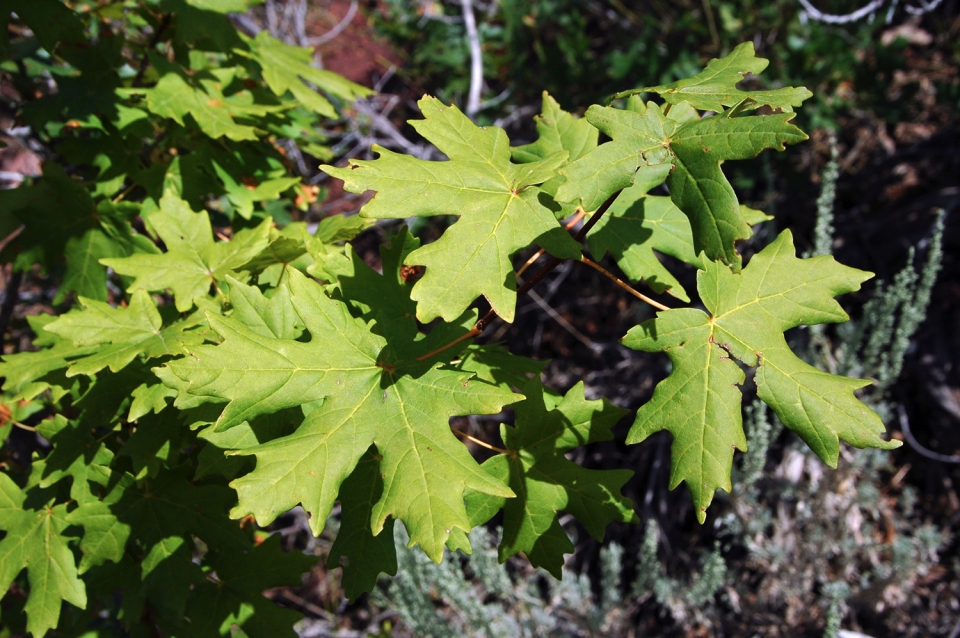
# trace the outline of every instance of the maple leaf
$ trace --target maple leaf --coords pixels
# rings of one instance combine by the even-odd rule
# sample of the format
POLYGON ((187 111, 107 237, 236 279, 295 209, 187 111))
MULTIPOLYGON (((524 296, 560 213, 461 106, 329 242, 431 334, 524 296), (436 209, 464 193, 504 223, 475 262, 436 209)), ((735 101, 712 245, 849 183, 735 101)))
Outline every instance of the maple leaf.
POLYGON ((507 453, 494 456, 482 465, 485 470, 508 483, 518 497, 511 499, 501 499, 472 493, 467 499, 476 525, 503 507, 503 538, 499 547, 500 562, 522 551, 534 566, 544 568, 558 578, 562 576, 563 556, 575 549, 558 521, 558 511, 565 511, 575 516, 595 539, 602 540, 607 524, 613 521, 632 522, 636 520, 631 500, 622 496, 619 491, 633 473, 628 470, 595 470, 583 468, 566 458, 565 454, 576 447, 613 438, 610 430, 627 412, 604 400, 586 401, 581 381, 563 397, 545 391, 538 375, 521 388, 527 398, 515 406, 516 423, 514 427, 503 425, 501 431, 507 453))
POLYGON ((316 563, 316 558, 298 551, 283 551, 280 534, 274 534, 257 545, 244 550, 220 551, 214 550, 207 560, 216 572, 216 583, 207 580, 190 596, 186 612, 193 636, 243 635, 252 637, 297 636, 292 626, 303 617, 298 612, 280 607, 262 595, 265 590, 285 586, 298 586, 302 584, 302 575, 316 563))
POLYGON ((790 230, 783 231, 775 241, 754 256, 740 274, 712 261, 698 275, 698 289, 709 314, 692 308, 668 310, 630 330, 622 342, 631 348, 651 352, 666 352, 673 363, 673 372, 656 387, 653 398, 640 409, 626 441, 634 444, 665 428, 674 435, 671 489, 684 480, 690 490, 701 524, 717 487, 730 492, 730 476, 734 448, 745 452, 747 444, 742 427, 739 386, 745 375, 732 358, 756 368, 757 395, 831 467, 836 467, 841 439, 855 446, 894 449, 901 443, 880 438, 885 428, 879 417, 853 394, 870 382, 833 375, 806 364, 791 351, 782 333, 797 326, 847 321, 848 317, 833 297, 857 290, 872 274, 838 264, 831 256, 797 259, 790 230))
POLYGON ((57 626, 63 600, 84 610, 87 602, 85 586, 79 578, 73 554, 63 533, 68 526, 66 519, 67 505, 47 503, 39 509, 25 508, 26 496, 5 473, 0 473, 0 528, 7 534, 0 542, 0 592, 6 592, 22 569, 27 569, 30 590, 24 610, 27 615, 27 631, 38 637, 57 626))
MULTIPOLYGON (((538 138, 534 143, 510 148, 513 160, 520 163, 541 161, 565 151, 568 155, 564 165, 578 159, 597 147, 599 131, 588 122, 561 109, 559 105, 545 90, 543 96, 541 114, 535 117, 538 138)), ((562 175, 557 175, 542 184, 539 189, 554 197, 565 179, 562 175)), ((560 219, 568 217, 576 212, 576 207, 568 205, 560 208, 555 215, 560 219)))
POLYGON ((194 297, 206 295, 214 282, 224 280, 226 274, 242 266, 261 253, 268 244, 269 232, 272 221, 268 218, 255 228, 243 230, 235 234, 231 241, 214 242, 209 217, 206 212, 194 213, 185 201, 169 193, 160 200, 160 209, 149 216, 148 221, 167 248, 167 252, 157 255, 135 255, 121 259, 105 259, 100 262, 122 275, 132 276, 136 278, 127 290, 131 292, 139 288, 151 291, 173 290, 178 311, 186 312, 194 306, 194 297))
POLYGON ((177 73, 171 72, 163 75, 154 87, 149 89, 121 89, 119 93, 125 96, 137 93, 146 95, 146 105, 150 112, 161 117, 169 118, 184 126, 184 119, 187 115, 191 116, 203 133, 214 139, 225 137, 233 141, 258 140, 255 127, 237 124, 233 119, 222 94, 210 93, 203 87, 196 87, 189 84, 177 73))
POLYGON ((346 597, 352 601, 362 594, 372 591, 380 574, 395 575, 398 567, 392 519, 387 521, 382 531, 376 535, 371 532, 370 521, 375 505, 382 495, 383 483, 379 470, 379 463, 375 454, 368 452, 360 460, 354 470, 341 486, 341 517, 339 530, 329 553, 327 563, 328 568, 342 567, 342 584, 346 597))
POLYGON ((237 453, 257 456, 257 469, 232 483, 240 499, 231 516, 253 514, 262 525, 299 503, 311 514, 310 527, 316 535, 321 531, 341 485, 370 446, 376 444, 385 488, 372 513, 371 527, 378 534, 389 515, 403 520, 412 538, 435 560, 439 560, 451 528, 471 529, 462 499, 464 488, 509 497, 513 492, 485 473, 449 429, 448 418, 453 415, 494 413, 523 397, 475 379, 463 372, 442 370, 429 363, 396 359, 386 340, 372 332, 363 320, 353 318, 344 303, 328 298, 321 287, 291 268, 287 270, 292 303, 312 339, 305 343, 262 336, 233 319, 208 314, 208 322, 224 341, 218 346, 199 346, 187 356, 155 371, 167 385, 180 391, 177 402, 199 397, 207 401, 229 401, 214 427, 221 431, 261 414, 322 400, 293 434, 237 453))
POLYGON ((409 123, 450 158, 446 162, 425 161, 374 146, 373 150, 381 156, 376 161, 351 160, 349 168, 320 167, 327 173, 343 180, 348 192, 378 191, 374 198, 362 208, 360 215, 377 218, 402 218, 411 216, 462 215, 438 240, 409 254, 404 263, 427 267, 426 274, 415 284, 411 297, 418 302, 417 317, 423 322, 439 317, 454 322, 478 296, 484 295, 499 316, 510 323, 514 319, 517 285, 510 256, 536 242, 558 258, 579 258, 581 249, 559 225, 552 211, 540 201, 541 190, 535 186, 552 178, 568 156, 564 151, 539 161, 518 165, 510 162, 509 140, 504 130, 496 127, 477 128, 456 106, 446 106, 436 98, 423 97, 418 104, 425 118, 409 123))
POLYGON ((283 97, 289 90, 299 104, 325 117, 336 117, 336 112, 331 103, 303 82, 309 82, 326 92, 348 102, 373 94, 372 90, 349 81, 335 73, 313 67, 313 53, 311 49, 286 44, 272 37, 265 29, 249 42, 249 51, 235 48, 235 53, 252 58, 261 65, 263 78, 272 91, 278 96, 283 97))
POLYGON ((736 242, 751 236, 750 228, 743 216, 736 195, 719 166, 723 161, 752 158, 767 147, 783 151, 785 144, 806 140, 807 136, 789 121, 795 114, 785 113, 765 116, 729 117, 730 113, 699 119, 678 121, 663 113, 660 106, 651 102, 641 108, 635 100, 635 111, 593 106, 586 113, 586 120, 613 139, 560 171, 568 180, 557 190, 558 201, 580 201, 584 210, 593 211, 612 194, 631 185, 638 169, 643 166, 667 163, 672 168, 666 182, 673 201, 688 217, 692 228, 695 253, 706 252, 707 258, 738 265, 740 258, 736 251, 736 242))
MULTIPOLYGON (((649 195, 648 191, 665 181, 671 166, 661 164, 638 168, 633 184, 622 191, 587 236, 589 250, 599 259, 608 251, 626 275, 633 281, 644 280, 656 293, 666 292, 685 301, 689 301, 686 291, 655 255, 655 250, 699 268, 703 263, 694 250, 693 237, 689 220, 668 196, 649 195)), ((751 226, 773 219, 760 211, 741 205, 740 212, 747 224, 751 226)))
POLYGON ((670 84, 633 90, 615 95, 617 98, 637 93, 652 92, 660 94, 668 104, 687 102, 699 110, 720 112, 726 107, 734 106, 748 100, 749 104, 744 107, 752 109, 765 105, 788 112, 813 95, 807 88, 786 87, 772 90, 742 91, 735 86, 748 74, 759 75, 769 64, 768 60, 756 57, 753 42, 743 42, 724 58, 712 59, 701 72, 670 84))
POLYGON ((107 201, 96 204, 84 187, 66 175, 59 164, 48 163, 43 166, 43 176, 35 185, 0 191, 0 209, 11 225, 6 232, 12 232, 22 223, 23 229, 17 239, 7 244, 0 255, 3 262, 13 261, 15 270, 28 270, 36 263, 47 269, 63 267, 63 280, 54 299, 55 304, 61 304, 71 291, 104 302, 107 297, 107 270, 99 262, 100 258, 121 257, 140 252, 158 252, 148 238, 135 234, 129 222, 139 210, 139 206, 116 204, 107 201))
POLYGON ((251 219, 255 203, 274 200, 278 199, 283 192, 301 182, 299 177, 284 177, 266 180, 251 188, 235 178, 214 160, 212 165, 217 175, 224 185, 227 197, 231 204, 235 207, 238 214, 245 219, 251 219))
POLYGON ((117 372, 139 356, 151 358, 172 354, 179 354, 184 346, 199 344, 203 340, 198 334, 184 331, 185 322, 178 322, 166 329, 162 329, 162 319, 150 295, 141 288, 132 294, 129 306, 125 308, 115 308, 105 303, 80 297, 79 301, 84 310, 63 315, 44 327, 48 331, 74 343, 75 347, 101 345, 97 352, 71 362, 66 376, 82 374, 92 375, 109 366, 112 372, 117 372))

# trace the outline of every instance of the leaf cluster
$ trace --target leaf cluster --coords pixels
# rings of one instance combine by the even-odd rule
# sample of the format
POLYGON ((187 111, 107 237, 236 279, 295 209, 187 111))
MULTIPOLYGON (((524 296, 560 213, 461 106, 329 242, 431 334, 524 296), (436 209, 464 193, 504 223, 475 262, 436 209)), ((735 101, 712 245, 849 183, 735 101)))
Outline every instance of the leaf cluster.
POLYGON ((565 511, 601 540, 609 523, 638 520, 624 490, 632 469, 587 469, 569 459, 570 451, 613 438, 612 429, 627 413, 606 399, 590 399, 582 382, 561 395, 541 384, 542 364, 476 339, 495 318, 513 321, 517 300, 561 260, 609 253, 628 280, 688 302, 692 296, 656 255, 662 251, 698 270, 699 307, 669 309, 630 330, 623 341, 633 349, 668 353, 675 369, 636 416, 626 442, 633 444, 662 428, 674 435, 673 483, 687 482, 702 519, 716 488, 728 489, 733 449, 747 449, 740 416, 741 365, 755 368, 760 397, 829 464, 835 464, 840 443, 887 448, 882 423, 853 394, 864 383, 815 370, 793 355, 782 334, 792 327, 845 320, 834 296, 857 289, 869 274, 839 265, 831 257, 797 260, 788 230, 744 265, 736 247, 766 215, 741 206, 720 165, 804 139, 791 110, 810 94, 801 88, 745 93, 736 84, 764 67, 748 42, 692 78, 663 86, 575 117, 545 94, 536 143, 514 147, 503 129, 477 127, 455 107, 425 96, 415 128, 447 157, 430 162, 374 147, 379 158, 323 168, 353 192, 376 191, 358 217, 287 223, 296 184, 273 138, 286 135, 317 156, 312 126, 366 91, 310 65, 309 53, 261 34, 250 39, 234 31, 224 13, 246 7, 242 0, 170 0, 92 4, 74 12, 55 0, 14 2, 17 20, 5 62, 25 87, 53 73, 57 87, 22 105, 22 115, 57 155, 37 181, 0 194, 4 229, 18 232, 1 254, 14 270, 41 268, 62 278, 56 302, 76 298, 69 312, 30 317, 36 350, 6 355, 1 365, 5 446, 26 430, 43 438, 29 458, 9 452, 0 485, 0 580, 28 633, 79 633, 96 624, 117 635, 291 635, 297 613, 274 606, 261 593, 271 587, 296 584, 315 559, 282 549, 280 537, 262 531, 296 505, 308 514, 310 531, 319 536, 339 501, 339 531, 326 559, 329 567, 342 566, 345 594, 354 599, 397 568, 393 529, 400 520, 411 542, 438 562, 447 550, 471 551, 469 531, 501 515, 500 561, 519 554, 557 576, 573 547, 560 521, 565 511), (375 270, 347 243, 375 219, 460 215, 439 240, 424 246, 400 224, 381 248, 381 269, 375 270), (450 427, 452 417, 486 416, 501 421, 500 440, 450 427), (554 258, 523 283, 515 272, 514 258, 537 245, 554 258), (475 301, 491 306, 481 319, 475 301), (47 10, 63 20, 40 19, 47 10))

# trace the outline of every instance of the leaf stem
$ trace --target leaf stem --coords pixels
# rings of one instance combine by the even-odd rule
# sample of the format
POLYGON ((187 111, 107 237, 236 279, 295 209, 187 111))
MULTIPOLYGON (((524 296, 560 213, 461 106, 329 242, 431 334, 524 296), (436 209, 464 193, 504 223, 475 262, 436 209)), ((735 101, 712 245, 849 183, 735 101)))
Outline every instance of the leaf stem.
POLYGON ((452 432, 480 446, 499 453, 509 455, 510 451, 490 444, 467 433, 451 427, 452 432))
MULTIPOLYGON (((545 253, 545 249, 541 248, 530 258, 526 261, 516 273, 517 279, 545 253)), ((582 220, 586 213, 582 209, 578 209, 577 213, 571 218, 565 226, 565 230, 569 230, 582 220)))
POLYGON ((468 332, 452 341, 438 348, 416 358, 417 361, 424 361, 455 346, 480 334, 482 331, 475 327, 468 332))
POLYGON ((13 425, 24 430, 32 432, 36 432, 37 431, 35 427, 29 426, 18 421, 10 419, 10 423, 13 425))
POLYGON ((586 257, 582 257, 579 261, 593 268, 610 279, 619 286, 642 301, 660 310, 670 310, 670 308, 644 295, 619 278, 614 275, 592 260, 586 257))

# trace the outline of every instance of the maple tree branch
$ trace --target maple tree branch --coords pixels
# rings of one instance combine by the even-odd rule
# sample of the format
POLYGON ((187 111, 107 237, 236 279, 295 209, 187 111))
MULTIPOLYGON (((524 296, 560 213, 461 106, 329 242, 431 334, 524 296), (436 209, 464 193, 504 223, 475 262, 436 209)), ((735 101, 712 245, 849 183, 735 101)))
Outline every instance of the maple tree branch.
POLYGON ((592 260, 586 257, 582 257, 579 261, 593 268, 610 279, 620 287, 642 301, 660 310, 670 310, 670 308, 644 295, 622 280, 592 260))
POLYGON ((5 341, 6 333, 16 305, 19 299, 19 289, 23 280, 23 271, 13 271, 11 266, 11 273, 6 285, 4 297, 2 304, 0 304, 0 352, 5 341))
POLYGON ((137 87, 141 86, 146 71, 149 65, 149 52, 153 50, 159 43, 162 36, 170 24, 172 17, 171 12, 163 14, 159 25, 157 26, 153 36, 147 46, 140 61, 139 67, 137 73, 130 86, 137 87))
POLYGON ((467 433, 451 427, 452 432, 476 444, 493 451, 503 454, 509 455, 510 451, 490 444, 467 433))

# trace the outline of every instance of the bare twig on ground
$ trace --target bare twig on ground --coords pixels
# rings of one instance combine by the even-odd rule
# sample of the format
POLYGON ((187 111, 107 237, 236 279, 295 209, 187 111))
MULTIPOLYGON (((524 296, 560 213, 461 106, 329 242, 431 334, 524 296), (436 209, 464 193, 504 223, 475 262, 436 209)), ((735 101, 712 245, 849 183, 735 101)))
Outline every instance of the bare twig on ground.
POLYGON ((313 46, 318 46, 323 45, 331 41, 337 37, 349 26, 357 12, 359 5, 358 0, 353 0, 344 17, 329 31, 321 36, 307 39, 306 44, 313 46))
POLYGON ((466 114, 469 118, 473 119, 481 108, 480 99, 483 81, 483 64, 481 47, 472 4, 472 0, 461 0, 462 9, 471 57, 471 78, 466 109, 466 114))
POLYGON ((960 455, 947 455, 935 452, 927 448, 918 442, 912 433, 906 411, 902 404, 898 404, 897 409, 902 431, 907 442, 915 451, 928 458, 939 462, 955 464, 960 463, 960 455))

